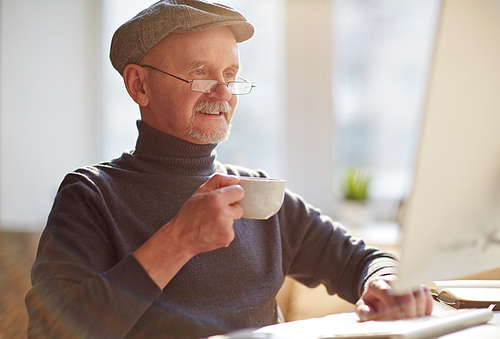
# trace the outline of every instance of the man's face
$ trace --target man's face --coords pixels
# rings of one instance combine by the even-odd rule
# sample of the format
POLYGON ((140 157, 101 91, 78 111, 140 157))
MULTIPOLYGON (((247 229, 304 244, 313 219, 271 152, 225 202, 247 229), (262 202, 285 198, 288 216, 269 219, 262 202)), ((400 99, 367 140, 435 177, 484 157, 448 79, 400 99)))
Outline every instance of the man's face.
MULTIPOLYGON (((146 74, 146 81, 149 88, 149 98, 148 105, 141 108, 142 119, 147 124, 163 132, 194 143, 202 144, 219 142, 227 138, 233 113, 237 103, 237 96, 231 95, 226 86, 220 84, 213 93, 198 93, 191 90, 189 84, 157 71, 144 67, 146 74)), ((229 27, 222 27, 198 32, 170 34, 151 49, 140 61, 139 65, 149 65, 189 81, 195 79, 208 79, 226 83, 235 80, 239 70, 239 55, 236 41, 229 27)))

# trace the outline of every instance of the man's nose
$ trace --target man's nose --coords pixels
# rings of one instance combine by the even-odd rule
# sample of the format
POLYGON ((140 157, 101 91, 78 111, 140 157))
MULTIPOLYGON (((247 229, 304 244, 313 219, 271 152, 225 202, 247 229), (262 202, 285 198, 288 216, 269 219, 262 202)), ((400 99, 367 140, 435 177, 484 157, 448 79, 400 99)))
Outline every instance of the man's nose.
POLYGON ((227 83, 223 82, 219 82, 216 86, 215 90, 211 93, 207 95, 215 97, 222 101, 228 101, 231 99, 232 95, 229 90, 228 85, 227 83))

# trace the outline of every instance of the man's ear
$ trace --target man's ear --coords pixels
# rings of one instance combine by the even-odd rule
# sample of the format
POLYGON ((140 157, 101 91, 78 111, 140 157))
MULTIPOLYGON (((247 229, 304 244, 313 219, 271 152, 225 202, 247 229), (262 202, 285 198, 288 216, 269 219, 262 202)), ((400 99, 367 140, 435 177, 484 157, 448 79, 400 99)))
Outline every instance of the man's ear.
POLYGON ((123 73, 123 77, 127 91, 134 101, 140 106, 144 107, 149 104, 149 89, 147 85, 146 78, 146 74, 143 67, 135 64, 128 64, 124 69, 123 73))

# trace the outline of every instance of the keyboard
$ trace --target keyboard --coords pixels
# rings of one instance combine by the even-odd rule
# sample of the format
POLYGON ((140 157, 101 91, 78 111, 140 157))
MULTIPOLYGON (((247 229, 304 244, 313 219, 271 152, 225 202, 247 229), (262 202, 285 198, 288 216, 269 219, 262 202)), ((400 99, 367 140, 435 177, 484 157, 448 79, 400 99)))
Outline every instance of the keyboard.
POLYGON ((355 338, 364 339, 392 338, 396 339, 425 338, 434 338, 449 333, 473 326, 486 323, 493 318, 493 312, 488 309, 462 309, 460 310, 412 319, 385 321, 370 321, 357 323, 356 325, 343 328, 338 331, 332 328, 332 333, 325 333, 318 335, 318 338, 325 339, 355 338))

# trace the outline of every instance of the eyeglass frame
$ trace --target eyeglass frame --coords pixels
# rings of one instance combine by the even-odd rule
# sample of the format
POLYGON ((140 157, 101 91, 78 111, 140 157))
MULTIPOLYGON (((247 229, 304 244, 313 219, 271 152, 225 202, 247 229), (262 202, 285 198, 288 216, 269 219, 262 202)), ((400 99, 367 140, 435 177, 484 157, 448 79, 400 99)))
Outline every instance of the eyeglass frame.
POLYGON ((186 83, 190 84, 190 89, 195 92, 209 94, 215 92, 219 85, 225 85, 228 89, 232 95, 246 95, 250 93, 255 86, 252 82, 238 75, 238 77, 244 81, 230 81, 226 83, 224 82, 218 82, 217 80, 207 79, 194 79, 190 81, 161 70, 153 66, 147 65, 138 65, 140 66, 149 68, 170 76, 174 78, 182 81, 186 83), (194 81, 205 81, 216 82, 209 88, 214 88, 210 92, 194 90, 192 87, 194 81), (229 86, 232 83, 242 83, 251 85, 247 93, 231 93, 229 86))

